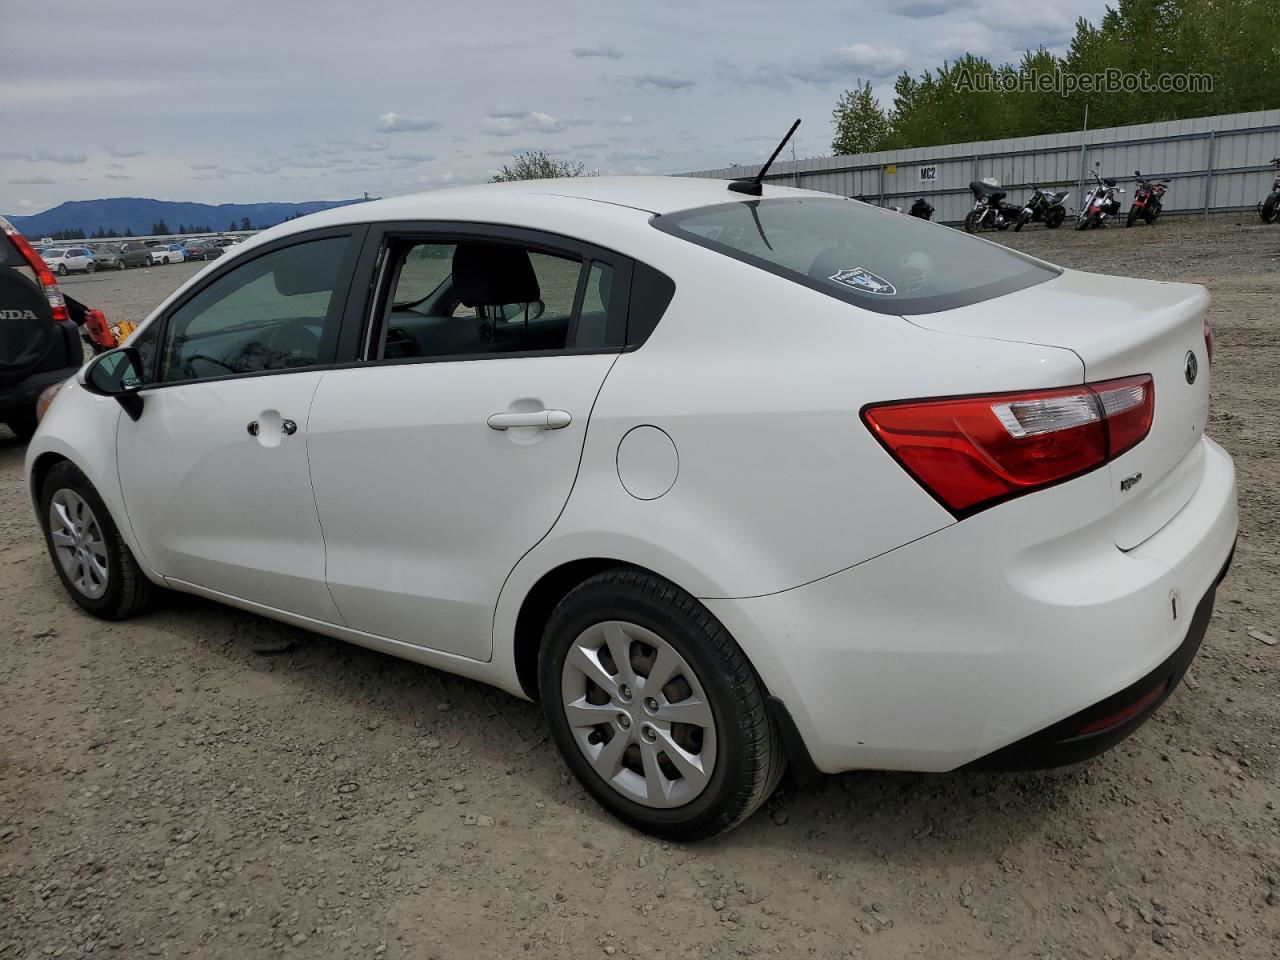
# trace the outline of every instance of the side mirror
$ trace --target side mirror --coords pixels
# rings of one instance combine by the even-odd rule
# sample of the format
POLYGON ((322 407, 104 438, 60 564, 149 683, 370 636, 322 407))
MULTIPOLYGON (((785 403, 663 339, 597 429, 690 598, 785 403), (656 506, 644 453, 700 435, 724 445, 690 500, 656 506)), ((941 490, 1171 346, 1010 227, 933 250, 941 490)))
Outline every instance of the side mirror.
POLYGON ((98 354, 82 371, 78 378, 79 383, 90 393, 114 398, 134 422, 140 418, 143 407, 143 398, 137 394, 143 385, 141 373, 143 366, 137 350, 131 347, 124 347, 98 354))

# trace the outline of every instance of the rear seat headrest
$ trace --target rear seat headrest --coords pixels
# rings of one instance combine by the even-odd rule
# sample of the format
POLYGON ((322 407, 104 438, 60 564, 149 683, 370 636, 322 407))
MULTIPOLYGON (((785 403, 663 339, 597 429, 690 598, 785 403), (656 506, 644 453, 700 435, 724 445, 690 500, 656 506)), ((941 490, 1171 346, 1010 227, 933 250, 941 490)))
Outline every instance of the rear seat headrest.
POLYGON ((502 305, 533 302, 540 299, 540 288, 526 250, 519 247, 486 242, 461 242, 456 247, 452 264, 454 290, 462 304, 469 307, 502 305))

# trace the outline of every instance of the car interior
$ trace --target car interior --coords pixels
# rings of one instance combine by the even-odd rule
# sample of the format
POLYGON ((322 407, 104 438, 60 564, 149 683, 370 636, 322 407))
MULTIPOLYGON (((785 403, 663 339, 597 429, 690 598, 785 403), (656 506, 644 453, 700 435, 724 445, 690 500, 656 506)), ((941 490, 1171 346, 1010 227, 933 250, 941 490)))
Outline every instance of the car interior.
POLYGON ((581 293, 583 266, 581 260, 529 249, 518 245, 464 239, 456 244, 403 243, 392 246, 392 278, 378 337, 368 354, 375 359, 398 359, 528 352, 565 349, 574 333, 573 319, 578 308, 576 345, 602 346, 612 270, 605 264, 593 263, 581 293))

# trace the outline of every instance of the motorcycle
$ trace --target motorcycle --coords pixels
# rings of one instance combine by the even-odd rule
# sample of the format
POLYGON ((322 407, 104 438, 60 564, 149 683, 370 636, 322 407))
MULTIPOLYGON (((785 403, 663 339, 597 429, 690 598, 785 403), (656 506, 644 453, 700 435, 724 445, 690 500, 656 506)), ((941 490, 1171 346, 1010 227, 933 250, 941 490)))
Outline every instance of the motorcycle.
POLYGON ((1134 171, 1138 182, 1134 195, 1133 202, 1129 210, 1126 225, 1131 228, 1140 216, 1149 225, 1154 225, 1161 212, 1163 197, 1169 187, 1166 183, 1144 179, 1139 170, 1134 171))
POLYGON ((964 228, 967 233, 975 234, 988 227, 1005 230, 1017 219, 1021 212, 1021 208, 1004 202, 1007 192, 993 179, 971 181, 969 186, 975 198, 974 206, 966 216, 964 222, 964 228))
POLYGON ((922 197, 916 199, 909 211, 910 216, 926 220, 931 220, 935 208, 922 197))
POLYGON ((1014 225, 1015 232, 1020 231, 1028 222, 1043 222, 1048 229, 1057 229, 1065 219, 1066 211, 1064 203, 1069 191, 1056 192, 1048 191, 1031 184, 1033 194, 1021 211, 1014 225))
POLYGON ((1264 223, 1276 222, 1280 217, 1280 157, 1271 160, 1271 164, 1276 167, 1278 172, 1272 184, 1272 191, 1266 199, 1258 203, 1257 208, 1260 216, 1264 223))
POLYGON ((1094 227, 1102 226, 1107 220, 1118 215, 1121 205, 1118 195, 1125 191, 1117 186, 1114 178, 1103 178, 1094 170, 1092 174, 1096 184, 1085 194, 1074 228, 1079 231, 1094 227))

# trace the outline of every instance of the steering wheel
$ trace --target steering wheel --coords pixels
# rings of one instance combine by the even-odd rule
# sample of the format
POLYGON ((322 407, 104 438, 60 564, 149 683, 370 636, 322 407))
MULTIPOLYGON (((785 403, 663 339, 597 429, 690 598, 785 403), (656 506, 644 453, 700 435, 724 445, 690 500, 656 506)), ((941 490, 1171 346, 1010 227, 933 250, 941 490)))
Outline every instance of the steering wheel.
POLYGON ((194 363, 198 360, 202 360, 224 368, 228 373, 235 374, 240 372, 225 361, 208 355, 200 354, 194 354, 184 359, 182 367, 189 379, 199 379, 201 375, 194 369, 194 363))
POLYGON ((318 357, 321 337, 310 325, 318 322, 310 318, 299 318, 282 324, 270 333, 266 345, 268 356, 279 356, 283 358, 298 358, 305 364, 314 363, 318 357))

